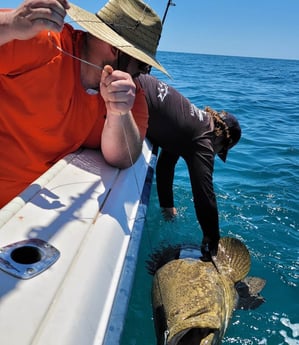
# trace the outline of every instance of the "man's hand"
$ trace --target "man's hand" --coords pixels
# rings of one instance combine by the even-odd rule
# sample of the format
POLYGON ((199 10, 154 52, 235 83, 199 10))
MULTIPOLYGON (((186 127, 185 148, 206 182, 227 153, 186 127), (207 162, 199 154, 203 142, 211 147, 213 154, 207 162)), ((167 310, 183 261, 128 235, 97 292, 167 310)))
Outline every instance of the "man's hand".
POLYGON ((49 30, 59 32, 62 30, 64 23, 64 18, 66 15, 66 10, 70 7, 67 0, 26 0, 16 9, 1 13, 0 23, 3 27, 4 34, 7 42, 14 39, 25 40, 29 39, 33 37, 43 30, 49 30))
POLYGON ((202 241, 201 248, 202 256, 202 260, 205 261, 212 261, 212 257, 217 255, 219 239, 219 237, 215 239, 212 239, 206 236, 205 236, 202 241))
POLYGON ((165 208, 165 207, 161 209, 163 217, 165 221, 170 221, 174 220, 177 215, 177 211, 175 207, 165 208))
POLYGON ((111 66, 106 65, 102 73, 100 86, 101 94, 105 102, 107 110, 107 115, 121 115, 128 114, 132 108, 134 103, 135 99, 136 86, 132 78, 128 73, 118 70, 113 70, 111 66))

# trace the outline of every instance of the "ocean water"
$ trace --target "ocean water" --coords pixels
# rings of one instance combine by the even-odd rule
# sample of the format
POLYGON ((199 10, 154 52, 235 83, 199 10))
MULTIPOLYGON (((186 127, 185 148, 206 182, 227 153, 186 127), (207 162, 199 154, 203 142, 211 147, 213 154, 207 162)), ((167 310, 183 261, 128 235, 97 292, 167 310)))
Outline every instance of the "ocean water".
MULTIPOLYGON (((199 107, 209 106, 219 110, 224 109, 236 115, 240 122, 243 131, 241 140, 230 152, 225 165, 218 157, 215 164, 214 183, 219 208, 221 235, 236 237, 242 240, 249 249, 252 260, 250 275, 262 277, 268 282, 262 292, 266 302, 256 310, 250 311, 235 310, 222 344, 299 345, 299 339, 299 195, 299 61, 160 52, 158 58, 172 76, 172 80, 155 71, 151 73, 172 85, 199 107)), ((202 234, 196 220, 187 170, 184 161, 180 160, 177 166, 174 188, 176 205, 180 214, 174 222, 168 223, 163 220, 158 204, 155 179, 152 186, 150 201, 143 233, 133 289, 121 345, 147 345, 156 344, 152 314, 150 293, 152 278, 146 271, 145 263, 151 253, 166 243, 172 244, 185 242, 200 243, 202 234)))

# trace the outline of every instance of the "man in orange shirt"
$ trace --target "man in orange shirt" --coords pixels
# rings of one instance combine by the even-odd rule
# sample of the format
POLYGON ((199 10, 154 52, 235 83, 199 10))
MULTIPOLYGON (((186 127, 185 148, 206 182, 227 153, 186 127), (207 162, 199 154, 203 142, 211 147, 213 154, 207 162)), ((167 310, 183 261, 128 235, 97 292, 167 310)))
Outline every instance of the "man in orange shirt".
POLYGON ((1 95, 0 112, 0 208, 4 205, 62 157, 82 146, 101 149, 103 156, 109 164, 122 168, 126 168, 135 162, 140 153, 147 126, 148 115, 146 102, 142 91, 133 81, 132 76, 148 70, 149 66, 153 66, 167 73, 155 58, 156 50, 162 27, 160 19, 146 4, 139 0, 110 0, 98 13, 93 14, 63 0, 25 0, 17 9, 0 11, 0 91, 1 95), (76 30, 63 22, 67 14, 87 31, 76 30))

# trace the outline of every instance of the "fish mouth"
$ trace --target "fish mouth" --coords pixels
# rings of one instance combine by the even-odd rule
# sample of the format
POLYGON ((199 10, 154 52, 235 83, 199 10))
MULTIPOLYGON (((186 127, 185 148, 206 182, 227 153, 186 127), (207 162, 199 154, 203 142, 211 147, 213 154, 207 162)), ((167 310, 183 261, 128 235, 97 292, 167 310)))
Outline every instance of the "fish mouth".
POLYGON ((217 330, 209 328, 190 328, 188 329, 183 331, 174 336, 169 343, 169 345, 211 345, 215 344, 214 342, 217 331, 217 330))

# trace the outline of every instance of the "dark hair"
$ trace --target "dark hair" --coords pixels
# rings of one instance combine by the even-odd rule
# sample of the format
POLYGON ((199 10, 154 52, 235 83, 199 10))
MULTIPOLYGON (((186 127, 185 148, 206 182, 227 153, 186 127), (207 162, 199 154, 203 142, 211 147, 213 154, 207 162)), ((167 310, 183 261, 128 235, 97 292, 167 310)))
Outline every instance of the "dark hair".
POLYGON ((241 129, 238 121, 235 116, 229 113, 224 111, 218 112, 209 107, 205 107, 205 111, 211 114, 214 122, 214 132, 216 137, 223 136, 223 147, 221 151, 216 154, 221 158, 225 163, 228 152, 233 146, 237 144, 241 137, 241 129))
POLYGON ((221 114, 225 115, 227 113, 223 111, 220 113, 216 111, 208 106, 204 108, 204 110, 212 115, 212 116, 214 123, 215 129, 214 127, 214 132, 217 137, 223 135, 225 140, 229 140, 230 136, 230 133, 229 128, 227 124, 224 119, 224 116, 221 116, 221 114))

